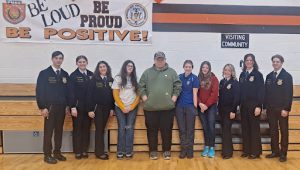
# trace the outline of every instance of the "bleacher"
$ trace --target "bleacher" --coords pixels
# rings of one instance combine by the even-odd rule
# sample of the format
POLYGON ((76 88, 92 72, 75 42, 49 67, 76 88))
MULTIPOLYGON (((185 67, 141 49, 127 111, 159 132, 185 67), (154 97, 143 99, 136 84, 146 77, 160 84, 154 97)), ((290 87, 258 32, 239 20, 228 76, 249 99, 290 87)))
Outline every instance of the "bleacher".
MULTIPOLYGON (((41 116, 36 104, 35 97, 35 84, 0 84, 0 131, 6 130, 27 131, 43 131, 43 117, 41 116)), ((298 151, 300 150, 300 85, 296 85, 294 88, 294 99, 292 109, 289 118, 289 150, 298 151)), ((135 126, 134 151, 148 151, 147 138, 146 134, 145 119, 143 113, 142 104, 140 104, 135 126)), ((108 133, 108 146, 110 152, 116 152, 117 136, 117 121, 115 116, 110 118, 107 125, 108 133)), ((265 113, 261 114, 261 133, 263 146, 263 150, 270 150, 270 142, 268 126, 265 113)), ((241 134, 240 119, 238 115, 232 128, 234 147, 235 150, 241 150, 241 134)), ((198 116, 197 118, 195 128, 195 150, 201 150, 203 147, 203 130, 198 116)), ((180 144, 178 127, 176 121, 174 119, 172 146, 172 151, 180 151, 180 144)), ((219 119, 217 117, 216 128, 216 150, 220 150, 222 141, 220 136, 221 132, 219 119)), ((64 131, 72 131, 72 121, 71 117, 66 116, 64 127, 64 131)), ((0 153, 2 153, 2 143, 0 149, 0 153)), ((161 144, 161 140, 159 137, 159 144, 161 144)))

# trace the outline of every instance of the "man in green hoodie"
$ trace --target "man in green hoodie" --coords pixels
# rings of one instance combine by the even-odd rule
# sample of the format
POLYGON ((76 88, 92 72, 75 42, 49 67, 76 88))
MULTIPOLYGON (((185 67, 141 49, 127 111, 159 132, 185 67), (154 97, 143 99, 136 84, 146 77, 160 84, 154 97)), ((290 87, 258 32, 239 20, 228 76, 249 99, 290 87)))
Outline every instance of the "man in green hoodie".
POLYGON ((177 98, 181 91, 181 82, 176 71, 168 66, 164 52, 156 52, 154 56, 154 65, 146 70, 143 73, 139 83, 139 88, 142 100, 143 100, 144 106, 145 121, 147 129, 147 135, 150 154, 150 159, 154 160, 158 159, 157 147, 158 143, 158 130, 160 129, 162 141, 163 156, 165 160, 169 160, 171 156, 171 148, 172 132, 174 116, 174 110, 177 98))

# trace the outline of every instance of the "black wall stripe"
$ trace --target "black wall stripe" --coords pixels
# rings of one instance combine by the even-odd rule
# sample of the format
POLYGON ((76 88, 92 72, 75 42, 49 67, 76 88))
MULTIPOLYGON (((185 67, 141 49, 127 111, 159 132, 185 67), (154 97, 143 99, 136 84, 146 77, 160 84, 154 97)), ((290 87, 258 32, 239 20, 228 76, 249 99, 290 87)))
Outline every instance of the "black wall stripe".
POLYGON ((235 14, 256 15, 288 15, 299 16, 300 14, 300 7, 280 6, 251 6, 229 5, 211 5, 191 4, 153 4, 153 13, 194 13, 215 14, 235 14))
POLYGON ((268 26, 246 25, 234 25, 212 24, 169 24, 157 23, 153 23, 153 31, 156 32, 205 32, 226 33, 255 33, 286 34, 300 34, 300 26, 268 26))

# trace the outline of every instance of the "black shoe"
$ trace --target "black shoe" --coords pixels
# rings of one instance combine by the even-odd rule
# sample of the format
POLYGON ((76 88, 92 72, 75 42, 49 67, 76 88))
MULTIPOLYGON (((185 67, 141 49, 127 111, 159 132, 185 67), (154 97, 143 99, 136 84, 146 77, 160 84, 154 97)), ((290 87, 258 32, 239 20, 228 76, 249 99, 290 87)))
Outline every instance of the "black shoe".
POLYGON ((180 159, 184 159, 187 155, 187 151, 185 150, 181 150, 179 157, 180 159))
POLYGON ((265 156, 267 158, 272 158, 279 157, 281 155, 274 153, 272 153, 265 156))
POLYGON ((54 156, 53 157, 58 160, 61 161, 66 161, 66 157, 65 157, 61 154, 54 154, 54 156))
POLYGON ((249 158, 247 159, 257 159, 261 157, 258 155, 251 155, 247 157, 249 158))
POLYGON ((75 154, 75 159, 79 159, 78 160, 82 158, 82 155, 80 154, 75 154))
POLYGON ((103 160, 108 160, 109 158, 110 157, 106 154, 105 154, 98 156, 97 154, 96 156, 97 158, 103 160))
POLYGON ((245 158, 249 156, 248 154, 244 153, 240 156, 243 158, 245 158))
POLYGON ((48 163, 49 164, 56 164, 57 162, 57 160, 51 156, 44 156, 44 162, 48 163))
POLYGON ((284 155, 280 155, 279 161, 282 162, 286 162, 287 161, 287 157, 284 155))
POLYGON ((232 156, 223 156, 223 159, 228 159, 232 158, 232 156))
POLYGON ((193 150, 188 150, 187 154, 187 158, 190 159, 192 159, 194 157, 194 153, 193 150))
POLYGON ((81 154, 81 157, 85 159, 88 158, 88 153, 85 152, 81 154))

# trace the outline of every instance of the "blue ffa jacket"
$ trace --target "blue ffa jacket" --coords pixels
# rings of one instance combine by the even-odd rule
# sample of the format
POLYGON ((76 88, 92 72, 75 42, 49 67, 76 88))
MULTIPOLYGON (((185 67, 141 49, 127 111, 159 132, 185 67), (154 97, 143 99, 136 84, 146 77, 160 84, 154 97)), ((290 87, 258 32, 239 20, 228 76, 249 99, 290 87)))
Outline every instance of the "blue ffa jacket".
POLYGON ((113 82, 113 78, 109 77, 108 76, 106 81, 100 77, 96 77, 94 76, 90 82, 89 85, 87 94, 88 110, 89 111, 95 111, 95 107, 98 106, 99 106, 113 110, 114 108, 114 101, 113 97, 112 88, 111 87, 113 82))
POLYGON ((257 70, 253 70, 246 78, 246 73, 244 70, 240 75, 239 81, 240 87, 241 101, 241 105, 248 106, 250 106, 262 108, 264 100, 264 82, 263 75, 257 70))
POLYGON ((238 81, 231 78, 232 79, 227 80, 225 79, 221 80, 219 87, 219 99, 218 106, 219 110, 225 111, 230 113, 231 112, 236 113, 237 111, 237 107, 240 103, 240 94, 239 83, 238 81))
POLYGON ((277 77, 277 79, 274 75, 274 72, 269 73, 266 78, 265 87, 265 95, 264 108, 269 109, 277 109, 289 111, 291 110, 291 108, 293 97, 293 80, 291 75, 284 69, 282 69, 280 73, 277 77))
POLYGON ((43 109, 48 108, 53 104, 68 105, 68 92, 69 76, 67 72, 62 69, 61 70, 59 76, 55 73, 51 66, 46 69, 41 71, 39 74, 37 81, 36 88, 36 98, 39 109, 43 109))
POLYGON ((87 100, 87 93, 88 85, 90 81, 92 78, 93 74, 91 71, 87 70, 86 69, 87 74, 86 77, 83 73, 82 74, 78 68, 70 75, 70 85, 69 83, 70 92, 69 97, 70 95, 70 106, 71 108, 79 106, 84 107, 86 106, 87 100))

